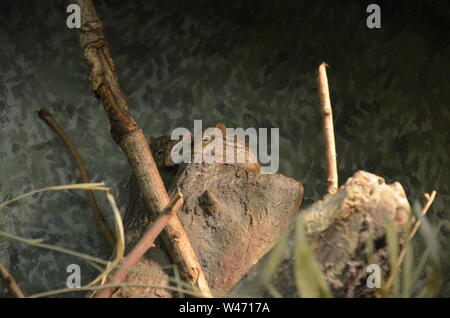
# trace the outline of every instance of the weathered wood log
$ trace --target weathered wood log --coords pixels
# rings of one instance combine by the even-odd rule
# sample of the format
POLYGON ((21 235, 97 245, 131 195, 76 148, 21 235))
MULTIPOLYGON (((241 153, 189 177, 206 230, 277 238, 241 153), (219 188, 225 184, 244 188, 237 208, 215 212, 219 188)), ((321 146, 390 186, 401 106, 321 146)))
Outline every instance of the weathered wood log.
MULTIPOLYGON (((233 287, 241 278, 274 244, 298 213, 303 194, 303 187, 301 183, 280 174, 262 174, 247 171, 239 167, 227 165, 188 164, 177 166, 178 170, 162 169, 161 174, 166 182, 169 193, 179 187, 185 197, 185 203, 178 215, 186 231, 199 258, 214 296, 221 296, 233 287)), ((149 251, 137 266, 138 272, 131 273, 127 278, 128 283, 144 283, 158 285, 165 285, 173 274, 167 267, 171 262, 163 246, 157 240, 157 246, 149 251)), ((132 179, 129 187, 131 191, 130 204, 124 219, 127 245, 130 249, 139 238, 151 220, 146 211, 137 187, 132 179)), ((144 289, 136 288, 131 291, 146 297, 171 297, 172 293, 163 289, 144 289)), ((122 289, 116 296, 126 297, 134 295, 122 289)))
MULTIPOLYGON (((366 287, 366 280, 369 274, 366 270, 368 264, 367 260, 366 245, 370 229, 375 248, 372 261, 380 266, 384 278, 389 271, 387 250, 385 242, 386 226, 386 218, 392 218, 401 238, 403 233, 402 229, 405 224, 410 212, 410 207, 402 186, 396 182, 388 186, 381 177, 359 170, 352 178, 348 179, 345 185, 333 196, 328 195, 322 200, 301 212, 304 222, 308 239, 330 289, 335 297, 374 297, 379 290, 366 287)), ((288 242, 279 260, 279 264, 271 279, 273 286, 285 297, 297 297, 298 293, 295 281, 294 264, 295 228, 290 228, 288 235, 288 242)), ((269 252, 240 282, 227 296, 232 297, 270 297, 271 295, 261 279, 270 258, 269 252)))

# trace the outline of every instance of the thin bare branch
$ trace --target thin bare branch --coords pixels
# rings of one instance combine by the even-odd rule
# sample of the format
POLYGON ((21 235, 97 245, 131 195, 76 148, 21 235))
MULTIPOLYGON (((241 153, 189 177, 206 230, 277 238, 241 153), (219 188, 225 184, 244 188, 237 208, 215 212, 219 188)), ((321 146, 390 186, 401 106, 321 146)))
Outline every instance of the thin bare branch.
POLYGON ((323 120, 323 128, 324 144, 326 156, 328 177, 327 178, 328 187, 327 191, 330 195, 336 193, 338 186, 338 179, 336 155, 333 120, 332 111, 329 93, 329 89, 326 71, 327 64, 323 62, 318 68, 317 75, 317 80, 319 93, 321 112, 323 120))
MULTIPOLYGON (((39 109, 38 114, 39 118, 46 122, 56 133, 62 140, 69 151, 73 157, 80 172, 81 178, 84 183, 89 183, 90 181, 87 171, 84 165, 81 157, 75 145, 64 129, 60 126, 56 120, 48 110, 44 109, 39 109)), ((113 234, 106 221, 97 203, 94 195, 91 190, 86 190, 86 193, 88 201, 95 218, 97 226, 100 232, 110 244, 111 246, 115 247, 115 240, 113 234)))
MULTIPOLYGON (((434 189, 431 194, 431 196, 427 194, 426 195, 427 201, 425 205, 422 210, 422 215, 425 215, 429 210, 434 200, 437 193, 434 189)), ((413 238, 417 231, 420 225, 421 221, 420 219, 417 219, 412 230, 409 235, 408 238, 410 240, 413 238)))
MULTIPOLYGON (((135 266, 148 249, 154 246, 154 241, 162 231, 171 219, 181 207, 183 203, 183 196, 178 188, 177 191, 172 197, 169 203, 162 213, 154 223, 150 224, 142 237, 125 258, 121 261, 119 269, 115 271, 111 279, 108 284, 114 285, 121 284, 128 274, 129 269, 135 266)), ((96 295, 96 298, 109 298, 112 293, 112 289, 104 289, 96 295)))
POLYGON ((11 199, 5 201, 0 203, 0 209, 12 203, 25 198, 41 192, 50 191, 71 190, 78 189, 85 190, 89 189, 90 190, 94 190, 109 191, 111 188, 104 187, 105 183, 88 183, 86 184, 77 184, 69 185, 55 186, 47 187, 35 190, 29 192, 11 199))
POLYGON ((11 294, 17 298, 24 298, 26 297, 16 282, 13 277, 0 261, 0 277, 3 281, 10 292, 11 294))
MULTIPOLYGON (((396 268, 391 270, 391 273, 386 283, 386 285, 385 289, 388 290, 390 289, 393 283, 395 276, 398 272, 405 256, 406 254, 407 244, 405 244, 402 249, 397 260, 396 265, 397 263, 396 268)), ((425 198, 427 198, 427 201, 421 212, 422 215, 424 215, 428 212, 430 207, 433 202, 437 192, 433 189, 431 196, 427 193, 425 194, 425 198)), ((416 233, 419 228, 421 221, 420 219, 417 219, 412 229, 408 235, 407 238, 408 241, 412 239, 416 233)))

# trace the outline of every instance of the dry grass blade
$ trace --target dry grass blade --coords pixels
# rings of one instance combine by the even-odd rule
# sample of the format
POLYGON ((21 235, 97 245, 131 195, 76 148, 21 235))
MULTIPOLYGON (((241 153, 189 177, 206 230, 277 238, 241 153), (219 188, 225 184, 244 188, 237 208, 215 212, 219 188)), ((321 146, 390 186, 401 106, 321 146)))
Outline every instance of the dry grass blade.
POLYGON ((122 221, 119 210, 117 206, 113 196, 108 192, 106 195, 114 214, 115 235, 116 239, 115 244, 115 258, 110 262, 108 262, 106 267, 103 272, 98 275, 96 279, 95 279, 86 286, 92 286, 98 282, 102 282, 102 285, 106 281, 108 274, 119 264, 123 257, 125 249, 125 241, 124 230, 122 221))
MULTIPOLYGON (((385 289, 388 290, 391 288, 394 281, 395 276, 399 269, 402 263, 404 258, 407 251, 408 242, 412 240, 418 230, 421 223, 421 219, 419 218, 415 222, 411 231, 407 236, 407 242, 406 240, 405 245, 401 250, 396 263, 393 268, 392 272, 389 277, 386 283, 385 289)), ((425 194, 427 201, 425 205, 422 210, 421 215, 426 215, 434 200, 437 193, 434 189, 431 194, 432 195, 425 194)))
MULTIPOLYGON (((50 191, 73 190, 73 189, 84 190, 97 190, 108 191, 106 195, 113 211, 115 228, 115 233, 117 238, 115 248, 116 254, 113 261, 104 260, 100 258, 61 247, 43 243, 41 239, 29 239, 20 237, 15 235, 0 231, 0 235, 11 239, 23 242, 30 245, 56 251, 81 258, 89 262, 99 263, 106 266, 98 277, 83 288, 90 287, 100 281, 104 281, 110 271, 115 268, 123 257, 125 246, 124 231, 121 217, 113 196, 109 192, 110 188, 104 187, 104 183, 91 183, 89 184, 81 184, 57 186, 38 189, 4 202, 0 206, 0 207, 5 206, 13 202, 27 197, 39 192, 50 191)), ((58 294, 56 292, 49 291, 49 295, 58 294)))
POLYGON ((23 242, 30 245, 52 250, 63 253, 81 258, 87 260, 102 264, 108 264, 108 261, 102 259, 97 257, 75 251, 61 247, 39 242, 42 240, 30 239, 24 238, 1 231, 0 230, 0 235, 11 239, 23 242))
POLYGON ((82 184, 65 185, 59 186, 55 186, 47 187, 35 190, 6 201, 0 203, 0 209, 5 206, 14 202, 25 198, 41 192, 49 191, 72 190, 97 190, 108 191, 111 189, 107 187, 106 188, 104 183, 80 183, 82 184))
POLYGON ((190 295, 194 297, 203 297, 200 293, 195 291, 184 289, 180 289, 176 287, 159 285, 143 284, 107 284, 99 286, 84 286, 76 289, 72 288, 67 288, 55 290, 50 291, 41 293, 33 294, 27 298, 38 298, 52 296, 60 294, 68 293, 72 293, 78 291, 95 291, 105 289, 121 288, 132 287, 153 288, 160 289, 165 289, 190 295))

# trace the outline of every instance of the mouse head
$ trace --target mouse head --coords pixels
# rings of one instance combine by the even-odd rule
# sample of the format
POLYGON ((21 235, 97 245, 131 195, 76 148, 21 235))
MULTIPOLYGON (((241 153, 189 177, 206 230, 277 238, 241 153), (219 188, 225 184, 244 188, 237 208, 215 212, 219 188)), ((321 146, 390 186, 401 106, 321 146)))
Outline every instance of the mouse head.
POLYGON ((149 143, 153 156, 158 167, 162 168, 163 167, 171 167, 175 165, 171 157, 171 151, 174 145, 176 145, 180 140, 172 140, 170 136, 164 136, 155 138, 151 135, 149 143))
POLYGON ((226 136, 226 128, 225 124, 221 123, 217 123, 215 127, 203 129, 202 134, 202 146, 205 146, 214 141, 216 137, 217 137, 220 133, 224 139, 226 136), (216 130, 218 129, 219 131, 216 130))

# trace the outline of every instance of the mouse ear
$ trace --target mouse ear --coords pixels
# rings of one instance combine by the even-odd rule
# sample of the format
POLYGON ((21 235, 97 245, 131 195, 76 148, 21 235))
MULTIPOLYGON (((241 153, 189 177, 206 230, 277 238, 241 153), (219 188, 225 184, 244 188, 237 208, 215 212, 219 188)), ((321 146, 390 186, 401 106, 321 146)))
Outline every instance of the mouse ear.
POLYGON ((217 123, 216 126, 216 128, 220 129, 224 137, 226 134, 226 128, 225 124, 220 122, 221 123, 217 123))
POLYGON ((149 143, 150 147, 155 141, 155 140, 154 136, 150 136, 149 143))

